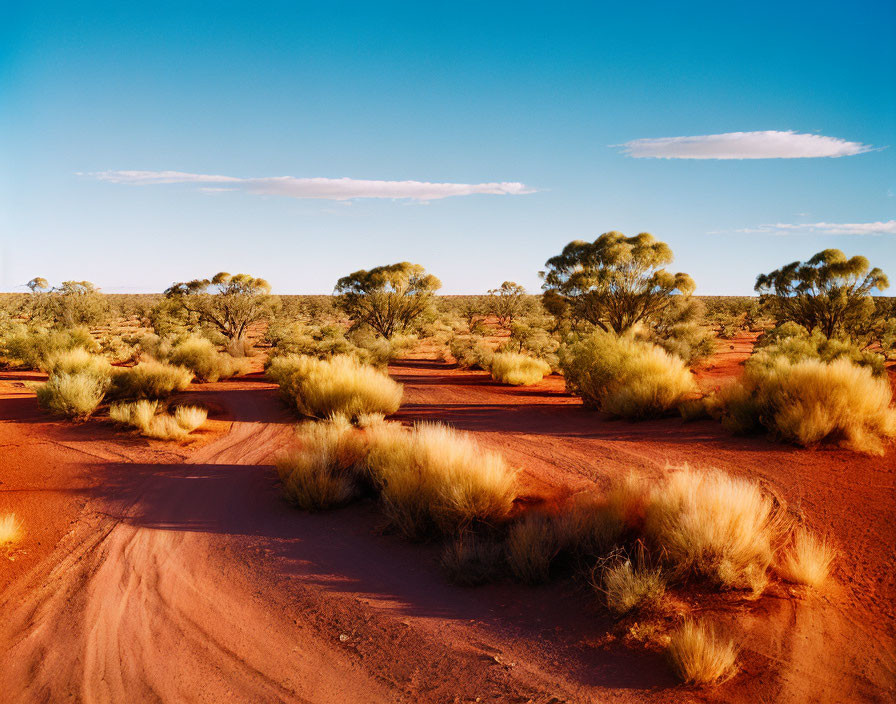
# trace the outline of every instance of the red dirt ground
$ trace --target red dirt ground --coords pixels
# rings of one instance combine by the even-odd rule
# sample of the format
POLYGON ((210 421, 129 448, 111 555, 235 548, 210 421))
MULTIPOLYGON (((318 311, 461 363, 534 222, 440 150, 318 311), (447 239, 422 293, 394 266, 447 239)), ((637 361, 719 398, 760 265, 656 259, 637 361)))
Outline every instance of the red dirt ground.
MULTIPOLYGON (((615 624, 583 585, 568 582, 533 588, 507 582, 474 589, 450 586, 439 571, 436 546, 408 544, 382 531, 381 518, 371 502, 320 515, 297 512, 280 498, 269 456, 290 442, 295 420, 278 400, 275 388, 257 377, 192 387, 191 395, 217 410, 211 432, 192 445, 180 446, 130 436, 101 421, 73 424, 47 419, 21 381, 36 374, 0 373, 0 514, 13 510, 24 522, 24 538, 0 563, 0 699, 19 702, 63 701, 536 702, 804 702, 891 701, 896 695, 896 573, 892 521, 896 483, 896 451, 875 459, 833 449, 801 449, 758 438, 732 437, 710 420, 687 424, 675 418, 636 424, 606 420, 566 394, 559 376, 528 388, 499 387, 483 372, 467 372, 436 361, 408 360, 390 369, 405 386, 405 403, 396 418, 438 420, 471 431, 522 469, 526 494, 550 497, 601 484, 619 472, 661 473, 668 464, 714 467, 758 479, 804 512, 810 525, 832 536, 840 550, 833 586, 813 596, 776 589, 756 602, 725 598, 708 601, 712 617, 732 625, 743 642, 741 673, 720 687, 699 690, 676 685, 658 651, 627 647, 605 637, 615 624)), ((752 345, 750 339, 721 343, 719 353, 698 374, 705 389, 737 374, 752 345)))

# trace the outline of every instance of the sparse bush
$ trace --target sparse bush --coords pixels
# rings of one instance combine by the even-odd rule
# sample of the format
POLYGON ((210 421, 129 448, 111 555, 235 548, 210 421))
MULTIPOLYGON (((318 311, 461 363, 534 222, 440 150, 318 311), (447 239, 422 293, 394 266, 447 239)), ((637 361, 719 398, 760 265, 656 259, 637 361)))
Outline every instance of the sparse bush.
POLYGON ((785 322, 767 333, 758 342, 754 353, 748 363, 753 365, 773 366, 777 360, 783 358, 792 363, 813 359, 828 363, 840 359, 846 359, 860 366, 867 367, 877 376, 883 376, 885 372, 885 357, 881 354, 861 347, 852 341, 835 338, 827 338, 818 330, 809 333, 804 327, 792 322, 785 322))
POLYGON ((512 525, 508 534, 506 544, 508 565, 515 576, 525 583, 536 584, 549 581, 551 565, 561 550, 561 540, 557 530, 558 521, 555 517, 536 513, 531 513, 512 525))
POLYGON ((689 684, 711 684, 723 681, 731 677, 737 671, 736 662, 738 651, 732 640, 724 636, 714 627, 703 621, 688 620, 672 634, 668 651, 674 669, 682 681, 689 684))
POLYGON ((0 516, 0 547, 7 547, 20 540, 22 533, 22 527, 20 522, 14 513, 10 513, 0 516))
POLYGON ((501 455, 481 448, 473 437, 444 426, 422 423, 407 432, 391 429, 374 434, 368 461, 371 472, 381 496, 385 512, 394 526, 411 538, 421 538, 434 533, 453 534, 476 523, 501 524, 510 513, 516 490, 515 472, 509 468, 501 455))
POLYGON ((88 373, 77 373, 71 374, 63 373, 50 376, 47 382, 36 388, 37 399, 40 406, 53 413, 75 418, 81 418, 89 416, 100 405, 106 390, 107 380, 88 373))
POLYGON ((191 371, 182 367, 155 361, 146 361, 129 368, 116 369, 113 374, 109 391, 109 396, 117 399, 161 399, 169 397, 174 393, 185 390, 192 380, 193 375, 191 371))
POLYGON ((648 566, 642 554, 636 565, 629 558, 606 567, 602 570, 600 591, 605 595, 608 608, 618 614, 624 614, 634 610, 644 610, 657 607, 665 594, 666 582, 661 568, 648 566))
POLYGON ((306 423, 299 432, 299 448, 279 456, 276 461, 276 467, 287 498, 303 510, 319 510, 333 508, 347 503, 360 494, 365 483, 367 443, 363 433, 353 428, 346 422, 306 423))
POLYGON ((90 351, 98 350, 96 343, 86 328, 76 328, 61 330, 30 329, 22 325, 13 328, 0 338, 0 356, 7 364, 32 369, 46 369, 47 360, 61 353, 80 348, 90 351))
POLYGON ((562 350, 561 363, 568 390, 582 397, 586 406, 596 408, 615 416, 634 419, 659 416, 674 408, 696 390, 695 382, 682 360, 649 343, 602 332, 596 332, 562 350))
POLYGON ((312 417, 325 418, 333 414, 341 414, 353 420, 362 414, 375 413, 392 414, 399 408, 402 396, 402 387, 385 373, 346 356, 337 356, 327 360, 321 360, 306 356, 291 355, 274 359, 268 367, 268 376, 280 385, 281 393, 297 406, 299 412, 312 417))
POLYGON ((444 549, 441 558, 441 565, 447 577, 452 583, 464 586, 476 586, 494 581, 502 576, 505 557, 500 543, 472 534, 462 534, 462 535, 448 543, 444 549))
POLYGON ((622 498, 622 481, 614 483, 607 498, 585 493, 576 495, 562 514, 558 517, 554 530, 558 536, 559 544, 563 550, 576 557, 587 561, 608 553, 623 534, 627 510, 622 498))
POLYGON ((68 374, 84 374, 100 380, 105 380, 109 378, 112 372, 111 365, 104 357, 90 353, 86 349, 80 347, 54 354, 47 359, 44 365, 45 369, 49 375, 68 374))
POLYGON ((489 369, 494 355, 494 349, 484 339, 471 336, 455 336, 449 340, 449 351, 459 367, 467 369, 489 369))
POLYGON ((728 427, 737 432, 749 432, 764 428, 779 438, 805 445, 829 441, 857 451, 872 454, 883 454, 886 443, 896 435, 896 410, 891 406, 892 392, 886 379, 875 379, 870 370, 855 365, 846 359, 840 359, 828 364, 812 359, 794 363, 780 357, 772 363, 748 364, 740 383, 722 390, 711 405, 728 427))
POLYGON ((135 402, 116 403, 110 406, 110 418, 116 422, 137 428, 142 435, 155 439, 170 440, 181 440, 203 424, 207 415, 206 409, 184 406, 178 407, 173 416, 166 413, 157 414, 159 403, 155 400, 142 399, 135 402))
POLYGON ((549 364, 539 359, 534 358, 527 355, 506 352, 495 354, 492 358, 490 369, 492 378, 498 382, 515 386, 530 385, 542 380, 545 375, 551 374, 551 368, 549 364))
POLYGON ((676 576, 683 577, 692 573, 725 588, 750 588, 755 595, 761 593, 768 581, 767 573, 781 532, 781 517, 772 500, 753 483, 718 472, 698 472, 685 468, 673 473, 650 493, 647 504, 644 531, 649 542, 667 561, 676 576))
POLYGON ((213 382, 233 376, 245 368, 244 360, 239 360, 225 353, 220 353, 212 342, 205 338, 194 335, 190 335, 180 339, 175 342, 165 357, 165 361, 171 364, 187 368, 192 371, 199 380, 213 382))
POLYGON ((791 582, 819 588, 828 578, 834 557, 833 548, 823 539, 819 538, 805 528, 801 527, 794 532, 791 543, 787 548, 777 570, 782 577, 791 582))

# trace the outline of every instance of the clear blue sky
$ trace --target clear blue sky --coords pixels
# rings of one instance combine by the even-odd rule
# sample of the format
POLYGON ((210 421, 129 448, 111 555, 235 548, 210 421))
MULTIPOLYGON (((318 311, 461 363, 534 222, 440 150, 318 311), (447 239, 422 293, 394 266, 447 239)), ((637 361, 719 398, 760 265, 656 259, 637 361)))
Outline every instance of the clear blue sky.
POLYGON ((510 278, 537 292, 537 272, 565 243, 615 229, 632 234, 647 230, 674 247, 676 269, 692 274, 702 294, 750 294, 756 274, 831 246, 866 255, 896 279, 896 3, 883 2, 621 3, 275 3, 49 3, 6 0, 0 8, 0 290, 18 290, 31 277, 92 280, 108 292, 160 291, 172 282, 227 271, 265 276, 279 293, 329 293, 339 275, 399 260, 417 261, 442 278, 445 293, 477 293, 510 278))

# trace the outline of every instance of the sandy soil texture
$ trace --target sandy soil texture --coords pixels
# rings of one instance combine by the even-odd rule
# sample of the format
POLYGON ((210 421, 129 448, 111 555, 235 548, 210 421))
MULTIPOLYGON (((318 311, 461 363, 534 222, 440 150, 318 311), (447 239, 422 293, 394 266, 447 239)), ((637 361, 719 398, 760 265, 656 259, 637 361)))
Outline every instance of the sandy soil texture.
MULTIPOLYGON (((733 438, 709 420, 686 424, 675 418, 636 424, 606 420, 564 393, 562 379, 553 376, 529 388, 500 387, 486 375, 429 360, 406 360, 390 369, 406 390, 400 421, 437 420, 471 431, 522 469, 525 493, 534 500, 561 496, 631 470, 658 474, 669 464, 714 467, 757 479, 804 512, 810 525, 831 535, 840 549, 833 587, 815 596, 795 596, 780 587, 756 602, 716 598, 708 608, 743 637, 742 672, 718 688, 699 690, 675 685, 661 653, 607 640, 614 622, 589 591, 573 581, 533 588, 506 582, 472 590, 449 585, 438 568, 438 546, 409 544, 385 532, 376 506, 369 502, 321 515, 297 512, 280 498, 269 458, 291 441, 295 420, 261 376, 193 387, 190 395, 213 408, 211 428, 192 445, 178 446, 136 438, 98 420, 78 425, 51 420, 37 409, 33 394, 21 384, 33 373, 0 373, 0 513, 14 510, 23 522, 26 537, 0 560, 0 697, 10 702, 275 701, 328 702, 666 702, 836 702, 891 701, 896 695, 896 572, 893 525, 896 451, 875 459, 832 449, 804 450, 755 438, 733 438)), ((752 341, 722 342, 719 352, 699 373, 701 385, 712 386, 737 373, 752 341)))

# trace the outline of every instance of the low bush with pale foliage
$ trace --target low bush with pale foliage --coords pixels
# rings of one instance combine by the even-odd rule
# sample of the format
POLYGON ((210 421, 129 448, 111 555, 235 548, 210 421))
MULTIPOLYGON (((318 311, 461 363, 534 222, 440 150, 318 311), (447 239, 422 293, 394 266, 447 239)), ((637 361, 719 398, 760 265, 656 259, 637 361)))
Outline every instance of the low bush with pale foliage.
POLYGON ((268 377, 280 385, 281 393, 295 405, 299 412, 310 417, 323 418, 338 414, 353 420, 364 414, 379 413, 386 415, 394 413, 400 405, 403 392, 402 387, 384 372, 348 356, 335 356, 329 359, 322 359, 301 355, 290 355, 274 358, 268 368, 268 377))
POLYGON ((803 527, 799 527, 793 534, 790 543, 786 548, 783 556, 777 568, 778 573, 785 579, 796 584, 802 584, 816 588, 821 587, 829 575, 834 557, 834 550, 826 540, 815 535, 803 527))
POLYGON ((21 539, 22 531, 21 523, 13 513, 0 515, 0 547, 7 547, 17 542, 21 539))
POLYGON ((106 391, 107 379, 99 378, 89 373, 61 373, 50 376, 47 382, 36 387, 35 391, 39 405, 50 412, 72 418, 84 418, 93 413, 102 401, 106 391))
POLYGON ((116 369, 112 377, 109 393, 110 397, 118 399, 164 399, 177 392, 184 391, 189 385, 193 378, 193 373, 186 368, 152 360, 140 363, 133 367, 128 368, 116 369))
POLYGON ((760 363, 748 363, 742 381, 725 389, 716 398, 709 401, 711 412, 721 417, 726 425, 737 432, 748 432, 764 428, 779 438, 806 446, 822 442, 832 442, 857 451, 872 454, 883 454, 887 445, 896 435, 896 410, 892 405, 892 391, 886 378, 875 378, 869 368, 859 366, 844 358, 828 363, 812 359, 795 362, 781 357, 760 363))
POLYGON ((179 440, 184 438, 203 424, 207 416, 207 410, 199 407, 179 406, 173 415, 166 413, 158 413, 159 401, 144 399, 128 403, 114 403, 110 408, 110 418, 115 422, 136 428, 146 437, 165 440, 179 440))
POLYGON ((666 581, 661 568, 650 566, 642 553, 634 562, 630 559, 620 560, 603 568, 599 585, 594 586, 605 595, 608 608, 619 615, 635 610, 643 611, 659 605, 665 595, 666 581))
POLYGON ((671 636, 668 652, 675 671, 683 682, 690 684, 715 684, 730 678, 737 670, 736 664, 738 649, 732 640, 724 635, 715 627, 704 621, 687 620, 671 636))
POLYGON ((248 369, 246 359, 238 359, 226 353, 219 352, 216 346, 209 339, 194 335, 190 335, 175 341, 171 346, 164 359, 167 363, 187 368, 193 372, 198 380, 209 382, 213 382, 231 377, 248 369))
POLYGON ((542 380, 546 376, 551 373, 551 367, 547 362, 526 355, 509 352, 494 354, 491 361, 490 368, 492 378, 500 383, 516 386, 530 385, 542 380))
POLYGON ((49 357, 45 363, 45 369, 49 375, 66 374, 85 374, 101 380, 107 379, 112 373, 111 365, 104 357, 92 353, 81 347, 56 353, 49 357))
POLYGON ((619 336, 603 332, 596 332, 561 350, 561 365, 569 391, 582 397, 586 406, 592 407, 618 417, 636 419, 660 416, 674 409, 697 390, 693 376, 679 357, 670 354, 656 345, 627 336, 619 336))

